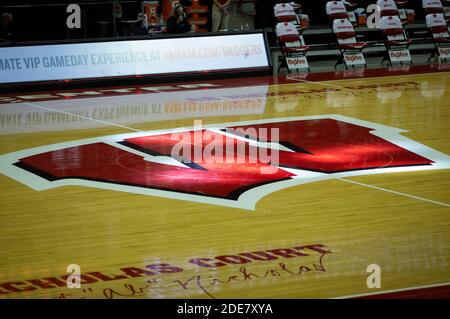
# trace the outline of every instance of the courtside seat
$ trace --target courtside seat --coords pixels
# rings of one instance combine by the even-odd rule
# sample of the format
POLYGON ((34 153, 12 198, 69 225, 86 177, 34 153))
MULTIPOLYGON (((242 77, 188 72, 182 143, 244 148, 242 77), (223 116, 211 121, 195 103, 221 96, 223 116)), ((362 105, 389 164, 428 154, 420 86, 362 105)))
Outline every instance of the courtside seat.
POLYGON ((443 14, 444 10, 442 4, 440 0, 422 0, 422 6, 424 11, 426 15, 428 14, 439 13, 443 14))
POLYGON ((426 24, 428 29, 432 35, 433 39, 434 42, 439 43, 448 43, 450 40, 450 36, 448 27, 446 22, 442 14, 438 13, 434 13, 432 14, 428 14, 426 17, 426 24))
POLYGON ((399 62, 403 64, 403 62, 407 62, 412 63, 410 54, 409 50, 409 46, 412 42, 412 40, 408 38, 403 28, 402 22, 398 16, 385 16, 380 19, 380 27, 385 37, 384 43, 386 48, 386 54, 382 61, 387 60, 385 59, 389 57, 390 62, 399 62))
POLYGON ((449 59, 450 51, 450 34, 448 26, 442 14, 440 13, 435 13, 431 14, 426 14, 426 24, 428 29, 432 36, 433 42, 435 49, 430 56, 429 61, 436 53, 441 59, 445 60, 449 59))
POLYGON ((333 31, 335 34, 338 42, 338 46, 342 49, 349 49, 358 50, 362 49, 367 46, 367 42, 356 42, 356 34, 353 25, 346 19, 338 19, 333 22, 333 31))
POLYGON ((349 17, 347 11, 343 2, 339 1, 329 1, 326 5, 326 12, 331 22, 337 19, 348 19, 349 17))
POLYGON ((407 38, 407 37, 402 24, 398 16, 383 16, 380 21, 380 26, 385 36, 385 44, 388 46, 407 46, 412 43, 412 40, 407 38))
POLYGON ((280 46, 283 52, 304 52, 309 50, 309 46, 303 45, 300 40, 300 36, 296 28, 292 23, 287 22, 277 23, 276 32, 278 40, 279 40, 280 46))
POLYGON ((408 0, 377 0, 377 4, 380 8, 380 17, 387 16, 399 16, 400 20, 401 20, 402 24, 406 24, 415 20, 415 14, 414 10, 405 8, 406 5, 408 5, 408 0), (403 7, 400 10, 399 7, 403 7))
POLYGON ((275 17, 277 20, 277 22, 288 22, 297 21, 297 16, 295 12, 294 8, 291 4, 287 3, 279 3, 274 6, 274 13, 275 17))
POLYGON ((346 63, 345 66, 350 63, 348 60, 348 55, 358 56, 365 66, 365 61, 361 51, 367 46, 367 42, 358 42, 356 38, 356 34, 353 26, 351 22, 347 19, 337 19, 333 21, 333 31, 336 37, 339 50, 340 50, 341 55, 335 66, 341 63, 346 63))
POLYGON ((281 61, 279 69, 284 65, 288 66, 289 71, 289 61, 296 60, 301 60, 309 71, 309 66, 307 65, 306 54, 309 50, 309 46, 305 45, 303 39, 294 24, 290 22, 281 22, 276 25, 276 32, 278 43, 282 53, 281 61))
POLYGON ((301 34, 305 28, 306 30, 309 26, 309 19, 308 15, 301 13, 302 9, 302 5, 295 2, 289 1, 279 1, 274 7, 274 13, 277 23, 282 22, 290 22, 297 26, 297 31, 301 34))
POLYGON ((425 15, 439 13, 437 14, 442 14, 446 23, 449 24, 450 22, 450 18, 445 18, 444 8, 440 0, 422 0, 422 5, 425 15))
POLYGON ((396 3, 393 1, 395 0, 378 0, 377 3, 377 4, 380 8, 380 15, 381 17, 390 16, 398 16, 399 14, 399 12, 396 3))

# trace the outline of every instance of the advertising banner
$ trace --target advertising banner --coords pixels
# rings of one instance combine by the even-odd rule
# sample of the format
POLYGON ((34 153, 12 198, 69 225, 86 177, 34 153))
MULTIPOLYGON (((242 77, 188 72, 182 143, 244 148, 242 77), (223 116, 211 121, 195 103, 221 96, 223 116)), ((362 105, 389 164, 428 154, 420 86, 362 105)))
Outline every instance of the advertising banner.
POLYGON ((270 67, 263 33, 252 33, 250 34, 231 34, 216 36, 202 36, 175 38, 88 43, 11 47, 0 48, 0 84, 24 82, 113 77, 200 72, 265 68, 270 67))

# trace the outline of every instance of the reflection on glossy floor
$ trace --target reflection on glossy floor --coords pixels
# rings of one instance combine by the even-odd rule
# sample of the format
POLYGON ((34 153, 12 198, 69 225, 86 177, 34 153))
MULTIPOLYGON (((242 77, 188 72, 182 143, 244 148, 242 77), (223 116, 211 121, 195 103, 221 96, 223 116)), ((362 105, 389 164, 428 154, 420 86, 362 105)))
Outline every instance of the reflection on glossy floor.
POLYGON ((0 298, 300 298, 309 297, 326 298, 371 294, 406 288, 450 283, 450 124, 450 72, 422 74, 309 82, 297 78, 275 81, 260 78, 164 86, 94 90, 0 97, 0 194, 2 231, 0 235, 0 298), (175 143, 170 135, 180 126, 189 137, 203 131, 230 138, 226 144, 242 142, 246 149, 271 149, 276 143, 280 149, 277 165, 256 159, 254 163, 212 163, 193 157, 196 150, 205 151, 207 142, 187 141, 194 163, 170 155, 175 143), (81 289, 66 287, 67 267, 70 263, 79 265, 82 272, 81 289), (367 288, 367 267, 372 264, 380 265, 381 288, 367 288), (244 136, 224 130, 235 127, 257 128, 253 136, 244 136), (270 133, 260 128, 279 128, 279 144, 270 133), (262 175, 262 169, 273 167, 274 171, 262 175))

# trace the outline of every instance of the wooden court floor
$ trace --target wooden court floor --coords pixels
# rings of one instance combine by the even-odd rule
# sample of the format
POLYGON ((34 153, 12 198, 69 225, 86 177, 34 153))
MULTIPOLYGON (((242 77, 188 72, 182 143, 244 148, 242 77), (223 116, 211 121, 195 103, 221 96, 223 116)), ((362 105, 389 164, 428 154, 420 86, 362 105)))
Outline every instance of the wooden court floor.
MULTIPOLYGON (((0 298, 331 298, 353 296, 450 283, 450 172, 449 168, 450 140, 450 72, 310 82, 295 78, 280 84, 249 83, 219 84, 173 88, 168 87, 106 96, 94 93, 79 97, 34 97, 0 98, 0 226, 0 298), (315 125, 329 118, 340 123, 331 133, 337 137, 345 133, 347 142, 336 148, 337 153, 359 140, 359 130, 348 132, 347 121, 370 131, 390 132, 389 143, 409 145, 409 149, 387 154, 394 162, 401 152, 421 156, 421 161, 395 165, 383 172, 385 164, 373 171, 362 157, 357 175, 313 173, 311 182, 266 182, 259 193, 246 192, 237 197, 204 196, 194 183, 179 193, 166 188, 186 187, 183 175, 189 168, 184 167, 170 184, 156 190, 118 183, 107 186, 94 174, 120 174, 114 168, 122 158, 110 160, 90 147, 77 152, 82 145, 128 139, 158 130, 165 134, 174 128, 194 126, 194 118, 206 126, 224 123, 244 123, 249 126, 272 121, 309 120, 315 125), (81 270, 81 288, 70 289, 66 286, 67 266, 77 264, 81 270), (379 265, 380 288, 368 288, 369 265, 379 265), (96 171, 84 183, 68 173, 84 165, 96 171), (109 173, 98 164, 101 160, 114 171, 109 173), (71 177, 67 179, 48 178, 56 173, 71 177), (18 160, 26 164, 14 165, 18 160)), ((232 178, 239 179, 236 174, 246 168, 230 168, 232 178)), ((298 126, 289 126, 287 133, 295 135, 298 126)), ((150 141, 161 146, 161 134, 150 141)), ((227 185, 211 192, 221 194, 227 185)), ((316 147, 324 141, 313 142, 310 147, 316 147)), ((224 179, 220 171, 215 177, 224 179)))

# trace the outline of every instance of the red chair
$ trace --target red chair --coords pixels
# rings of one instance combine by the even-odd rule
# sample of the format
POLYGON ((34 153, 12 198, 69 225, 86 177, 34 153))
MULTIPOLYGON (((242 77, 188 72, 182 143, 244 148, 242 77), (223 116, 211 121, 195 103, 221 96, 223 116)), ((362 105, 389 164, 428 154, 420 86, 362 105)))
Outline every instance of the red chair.
POLYGON ((437 13, 442 14, 442 15, 446 21, 447 25, 449 23, 450 19, 445 16, 444 8, 440 0, 422 0, 422 5, 425 15, 437 13))
POLYGON ((429 61, 436 53, 441 60, 446 60, 450 58, 450 35, 447 23, 441 13, 426 14, 426 24, 429 31, 432 35, 433 42, 435 49, 428 60, 429 61))
POLYGON ((295 12, 294 8, 291 4, 287 3, 279 3, 274 6, 274 13, 275 17, 277 20, 277 22, 294 22, 298 23, 297 16, 295 12))
POLYGON ((426 15, 435 13, 439 13, 443 14, 444 12, 444 10, 442 4, 440 0, 422 0, 422 5, 424 12, 426 15))
POLYGON ((348 19, 349 17, 345 6, 343 2, 341 1, 329 1, 326 5, 326 12, 331 22, 332 22, 337 19, 348 19))
POLYGON ((381 17, 390 16, 398 16, 399 14, 399 12, 396 3, 393 1, 395 0, 378 0, 377 3, 377 4, 380 8, 380 15, 381 17))
POLYGON ((305 69, 310 70, 309 65, 306 58, 306 54, 309 50, 309 47, 305 45, 303 38, 298 32, 296 27, 293 23, 287 22, 281 22, 276 25, 276 32, 278 43, 282 53, 282 59, 278 71, 284 66, 288 67, 288 71, 294 70, 305 69))
POLYGON ((278 1, 279 3, 274 6, 274 14, 278 22, 291 22, 296 25, 300 35, 303 31, 303 30, 309 27, 309 19, 308 15, 302 13, 302 5, 292 1, 278 1))
POLYGON ((348 19, 354 26, 358 25, 358 20, 356 16, 355 11, 348 11, 348 8, 352 8, 356 6, 356 3, 351 3, 347 1, 329 1, 326 5, 326 11, 331 24, 332 24, 335 19, 348 19))
POLYGON ((353 26, 348 19, 337 19, 333 21, 333 31, 336 37, 339 50, 340 50, 340 57, 335 65, 335 69, 338 64, 344 63, 345 67, 359 65, 363 65, 367 67, 363 53, 363 49, 367 46, 367 42, 358 42, 356 38, 356 34, 353 26))
POLYGON ((386 54, 383 58, 382 63, 389 57, 390 63, 395 62, 400 62, 400 65, 407 61, 411 64, 411 57, 409 51, 409 46, 412 42, 412 40, 408 38, 405 32, 402 24, 398 16, 385 16, 380 19, 380 27, 383 32, 385 39, 384 43, 386 48, 386 54))

